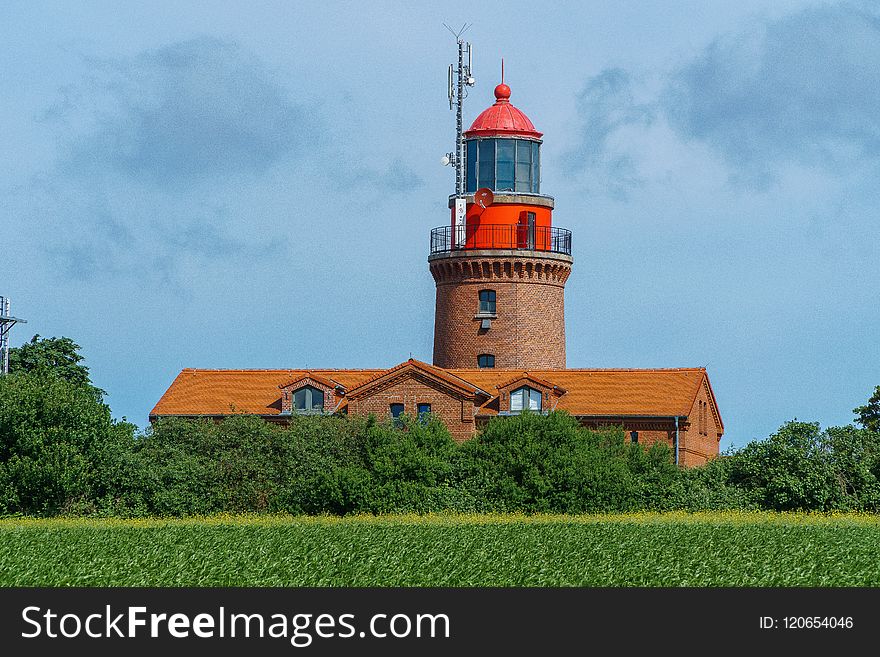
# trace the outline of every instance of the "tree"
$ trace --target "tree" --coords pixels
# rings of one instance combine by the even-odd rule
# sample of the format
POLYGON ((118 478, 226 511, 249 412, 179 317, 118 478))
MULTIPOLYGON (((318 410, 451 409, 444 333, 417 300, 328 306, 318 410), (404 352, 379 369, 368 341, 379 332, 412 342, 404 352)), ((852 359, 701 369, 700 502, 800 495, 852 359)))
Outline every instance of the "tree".
POLYGON ((868 401, 866 405, 855 408, 853 411, 857 416, 856 422, 869 431, 880 432, 880 386, 877 386, 872 397, 868 401))
POLYGON ((845 505, 846 486, 838 476, 837 468, 819 424, 794 421, 787 423, 766 440, 753 441, 729 457, 729 482, 748 491, 752 499, 765 509, 780 511, 829 511, 845 505))
POLYGON ((92 386, 68 381, 58 376, 45 376, 32 372, 20 372, 0 378, 0 513, 19 513, 41 515, 89 511, 101 506, 108 509, 118 506, 117 499, 122 498, 131 481, 141 479, 126 466, 126 456, 134 446, 134 425, 113 420, 109 408, 98 399, 92 386))
POLYGON ((84 357, 77 352, 81 347, 71 339, 66 337, 42 338, 38 335, 34 335, 30 342, 24 344, 20 347, 10 349, 9 357, 10 373, 21 372, 31 372, 55 375, 71 383, 90 385, 89 371, 87 366, 80 364, 84 357))

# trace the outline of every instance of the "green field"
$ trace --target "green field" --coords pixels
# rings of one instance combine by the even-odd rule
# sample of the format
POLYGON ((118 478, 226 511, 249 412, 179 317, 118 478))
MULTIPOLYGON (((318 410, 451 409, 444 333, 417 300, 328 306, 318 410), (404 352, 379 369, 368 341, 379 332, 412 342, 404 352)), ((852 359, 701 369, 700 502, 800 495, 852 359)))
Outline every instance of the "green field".
POLYGON ((271 517, 216 517, 182 520, 0 520, 0 586, 880 586, 880 517, 848 515, 827 516, 756 513, 598 515, 594 516, 404 516, 328 518, 271 517))

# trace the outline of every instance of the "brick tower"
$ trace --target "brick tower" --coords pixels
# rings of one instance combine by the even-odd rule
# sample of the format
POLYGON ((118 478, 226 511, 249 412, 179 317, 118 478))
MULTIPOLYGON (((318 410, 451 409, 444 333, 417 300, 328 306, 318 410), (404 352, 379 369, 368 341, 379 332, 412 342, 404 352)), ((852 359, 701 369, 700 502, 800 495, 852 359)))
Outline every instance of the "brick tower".
POLYGON ((443 368, 565 369, 564 287, 572 266, 570 231, 552 226, 553 198, 540 193, 540 148, 542 135, 524 113, 510 103, 510 89, 503 81, 494 90, 496 102, 478 116, 470 128, 463 133, 464 171, 463 190, 451 197, 452 223, 432 230, 429 266, 436 284, 436 297, 433 363, 443 368))

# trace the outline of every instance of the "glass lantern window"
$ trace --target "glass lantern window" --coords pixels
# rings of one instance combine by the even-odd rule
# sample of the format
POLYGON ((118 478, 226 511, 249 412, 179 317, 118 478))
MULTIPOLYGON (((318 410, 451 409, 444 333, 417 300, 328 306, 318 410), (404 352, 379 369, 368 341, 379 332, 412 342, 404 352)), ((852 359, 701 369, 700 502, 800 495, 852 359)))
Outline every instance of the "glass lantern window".
POLYGON ((504 138, 492 138, 488 139, 467 139, 466 176, 466 193, 474 193, 477 189, 485 187, 495 191, 507 191, 523 193, 540 193, 539 143, 532 140, 504 138))

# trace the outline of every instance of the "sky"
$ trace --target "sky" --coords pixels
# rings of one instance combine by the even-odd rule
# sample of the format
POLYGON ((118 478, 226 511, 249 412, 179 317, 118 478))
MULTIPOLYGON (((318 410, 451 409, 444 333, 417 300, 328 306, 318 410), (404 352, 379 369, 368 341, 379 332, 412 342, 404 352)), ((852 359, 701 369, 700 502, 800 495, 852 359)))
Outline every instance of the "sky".
POLYGON ((456 55, 455 41, 442 24, 470 24, 476 82, 465 102, 465 124, 491 103, 503 56, 512 100, 544 134, 542 191, 555 197, 554 223, 573 232, 574 268, 565 290, 568 367, 707 367, 726 429, 722 449, 765 437, 791 419, 846 425, 880 382, 880 245, 880 7, 873 3, 782 0, 528 3, 192 2, 7 2, 0 3, 0 141, 1 294, 11 297, 13 314, 29 320, 12 331, 13 347, 35 335, 73 337, 115 414, 144 427, 150 410, 182 368, 386 368, 412 357, 431 362, 434 285, 426 263, 430 228, 446 224, 455 175, 439 158, 454 147, 455 119, 446 100, 446 68, 456 55))

